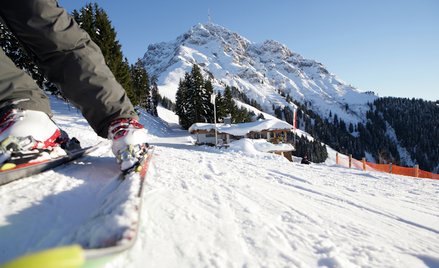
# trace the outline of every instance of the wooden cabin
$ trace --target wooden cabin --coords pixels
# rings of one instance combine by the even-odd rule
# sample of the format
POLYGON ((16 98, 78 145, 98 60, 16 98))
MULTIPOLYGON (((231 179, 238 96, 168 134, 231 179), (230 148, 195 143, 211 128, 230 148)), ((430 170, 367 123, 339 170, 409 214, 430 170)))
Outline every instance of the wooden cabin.
MULTIPOLYGON (((233 124, 225 124, 221 123, 217 124, 205 123, 195 123, 189 128, 189 132, 196 135, 196 144, 201 145, 215 145, 215 131, 217 134, 218 146, 223 146, 227 147, 230 142, 234 140, 238 140, 243 138, 254 139, 264 139, 269 142, 275 144, 287 143, 287 134, 293 130, 293 126, 283 121, 274 119, 268 120, 260 120, 253 122, 233 124)), ((291 151, 294 151, 294 147, 291 145, 289 147, 277 150, 269 151, 270 152, 279 154, 284 156, 291 161, 291 151)))

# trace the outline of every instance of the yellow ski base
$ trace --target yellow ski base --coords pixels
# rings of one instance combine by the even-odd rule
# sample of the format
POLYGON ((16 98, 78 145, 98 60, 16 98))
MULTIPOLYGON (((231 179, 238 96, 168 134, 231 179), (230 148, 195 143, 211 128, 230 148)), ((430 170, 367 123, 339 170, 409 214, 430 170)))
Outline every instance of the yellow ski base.
POLYGON ((83 266, 85 262, 85 259, 83 251, 81 247, 77 245, 69 246, 52 249, 47 250, 24 256, 7 263, 0 268, 26 268, 30 267, 37 268, 78 268, 83 266))
POLYGON ((12 169, 16 167, 16 164, 10 163, 6 163, 2 165, 0 169, 1 170, 3 171, 6 170, 12 169))

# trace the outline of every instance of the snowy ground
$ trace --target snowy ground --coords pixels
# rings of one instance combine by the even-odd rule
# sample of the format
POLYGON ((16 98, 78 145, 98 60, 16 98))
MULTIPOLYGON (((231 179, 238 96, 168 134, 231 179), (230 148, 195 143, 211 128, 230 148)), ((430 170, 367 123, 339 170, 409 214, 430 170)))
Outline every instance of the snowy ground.
MULTIPOLYGON (((365 172, 327 165, 303 165, 289 162, 279 156, 257 153, 253 151, 221 150, 205 147, 195 147, 187 132, 175 129, 175 118, 165 111, 160 110, 168 125, 157 119, 143 118, 143 122, 150 131, 152 144, 156 145, 156 152, 152 162, 145 191, 139 240, 131 251, 121 256, 107 266, 114 267, 439 267, 439 181, 412 178, 373 172, 365 172)), ((75 233, 96 213, 117 178, 117 167, 111 154, 109 144, 104 142, 103 148, 90 157, 72 165, 0 187, 0 264, 22 254, 76 241, 75 233)), ((57 122, 86 145, 91 145, 100 140, 76 111, 58 101, 54 101, 57 122)))

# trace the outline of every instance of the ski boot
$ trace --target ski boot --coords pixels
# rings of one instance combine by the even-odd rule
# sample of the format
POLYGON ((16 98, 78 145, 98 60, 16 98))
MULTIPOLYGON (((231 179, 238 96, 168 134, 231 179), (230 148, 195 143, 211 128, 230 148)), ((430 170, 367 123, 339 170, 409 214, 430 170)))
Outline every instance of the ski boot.
POLYGON ((63 150, 68 146, 73 146, 76 142, 70 142, 66 133, 58 128, 54 122, 49 117, 46 113, 40 111, 28 110, 24 110, 16 108, 12 108, 4 112, 0 119, 0 164, 7 162, 15 164, 20 164, 28 162, 54 158, 65 155, 67 151, 63 150))
POLYGON ((140 161, 146 153, 149 146, 147 142, 148 137, 147 132, 142 125, 137 120, 129 118, 122 118, 114 121, 110 124, 108 138, 113 141, 112 150, 123 173, 127 173, 138 165, 140 161))

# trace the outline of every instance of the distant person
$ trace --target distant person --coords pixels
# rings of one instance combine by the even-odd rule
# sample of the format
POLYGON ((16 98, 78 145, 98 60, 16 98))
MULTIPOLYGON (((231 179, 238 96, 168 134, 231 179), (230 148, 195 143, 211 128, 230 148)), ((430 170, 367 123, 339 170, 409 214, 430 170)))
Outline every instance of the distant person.
POLYGON ((306 155, 302 158, 301 163, 302 164, 310 164, 311 163, 308 159, 307 155, 306 155))
MULTIPOLYGON (((138 117, 125 91, 117 81, 105 62, 101 50, 67 13, 64 9, 58 6, 57 1, 47 0, 16 0, 14 1, 3 1, 0 7, 0 18, 9 29, 13 32, 28 52, 34 56, 36 63, 48 79, 60 88, 64 96, 80 109, 83 115, 97 134, 113 141, 112 149, 123 171, 135 165, 145 151, 147 139, 147 132, 138 121, 138 117)), ((2 50, 0 50, 0 143, 11 136, 18 138, 19 144, 15 144, 14 149, 23 151, 38 149, 48 149, 57 147, 61 139, 61 132, 57 125, 50 119, 52 114, 47 96, 41 91, 33 80, 25 71, 18 69, 2 50)), ((0 151, 0 159, 6 155, 5 150, 0 151)))

